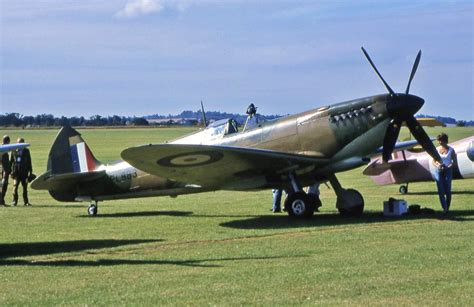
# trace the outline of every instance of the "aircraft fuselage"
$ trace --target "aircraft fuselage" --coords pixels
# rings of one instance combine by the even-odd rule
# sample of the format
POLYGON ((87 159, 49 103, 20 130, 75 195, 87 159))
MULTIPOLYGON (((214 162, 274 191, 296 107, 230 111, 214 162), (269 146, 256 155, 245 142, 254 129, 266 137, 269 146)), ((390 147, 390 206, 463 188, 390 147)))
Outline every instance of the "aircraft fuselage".
MULTIPOLYGON (((225 126, 210 127, 169 142, 175 144, 194 144, 242 147, 272 150, 318 158, 331 159, 331 163, 322 168, 311 168, 298 174, 302 183, 309 184, 315 180, 326 180, 329 174, 354 168, 367 163, 365 156, 381 146, 389 120, 386 103, 393 97, 389 93, 344 102, 329 106, 321 107, 301 113, 254 125, 244 131, 228 133, 225 126)), ((52 182, 42 185, 36 182, 36 188, 48 189, 54 198, 61 201, 78 201, 118 199, 125 198, 168 195, 173 196, 180 194, 202 192, 206 190, 143 172, 124 161, 111 164, 102 164, 93 171, 106 173, 93 181, 86 180, 63 182, 55 186, 52 182)), ((267 188, 271 186, 285 186, 278 180, 262 184, 261 188, 267 188)))

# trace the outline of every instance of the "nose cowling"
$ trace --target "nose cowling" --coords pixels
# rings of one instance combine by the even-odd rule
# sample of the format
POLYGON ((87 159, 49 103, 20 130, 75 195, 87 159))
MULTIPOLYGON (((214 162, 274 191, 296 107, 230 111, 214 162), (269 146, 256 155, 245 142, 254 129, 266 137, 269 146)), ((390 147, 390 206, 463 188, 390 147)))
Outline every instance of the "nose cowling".
POLYGON ((388 115, 391 119, 387 128, 383 143, 383 160, 386 161, 390 160, 396 142, 403 122, 405 122, 411 132, 424 148, 429 145, 430 139, 423 130, 414 117, 414 114, 424 105, 424 100, 418 96, 407 94, 394 94, 389 94, 386 106, 388 115))
POLYGON ((412 116, 417 113, 418 110, 422 107, 424 103, 424 99, 420 97, 414 95, 406 94, 395 94, 391 95, 387 103, 387 110, 388 114, 392 119, 395 118, 404 119, 412 116))

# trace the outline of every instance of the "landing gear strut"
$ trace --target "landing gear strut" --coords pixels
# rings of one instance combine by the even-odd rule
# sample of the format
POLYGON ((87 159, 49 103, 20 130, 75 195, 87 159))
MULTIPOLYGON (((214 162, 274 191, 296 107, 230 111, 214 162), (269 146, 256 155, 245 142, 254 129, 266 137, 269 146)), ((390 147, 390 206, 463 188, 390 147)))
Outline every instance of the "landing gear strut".
POLYGON ((337 198, 336 206, 342 216, 359 216, 363 213, 364 205, 364 200, 361 194, 357 190, 351 189, 344 189, 340 184, 334 174, 329 179, 331 184, 336 192, 337 198))
POLYGON ((97 215, 98 209, 98 203, 96 200, 93 204, 92 202, 88 208, 88 214, 91 216, 93 216, 97 215))

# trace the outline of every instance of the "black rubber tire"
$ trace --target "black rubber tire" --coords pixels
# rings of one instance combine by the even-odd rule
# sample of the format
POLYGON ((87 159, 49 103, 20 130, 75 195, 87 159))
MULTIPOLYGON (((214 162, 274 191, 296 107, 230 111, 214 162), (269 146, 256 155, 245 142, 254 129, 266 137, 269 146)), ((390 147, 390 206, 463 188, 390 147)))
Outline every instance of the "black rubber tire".
POLYGON ((285 201, 285 208, 289 216, 293 218, 311 218, 314 214, 315 209, 315 205, 309 198, 306 193, 302 192, 295 192, 297 193, 292 193, 288 195, 285 201))
POLYGON ((401 194, 407 194, 408 192, 408 186, 404 185, 401 185, 399 188, 400 195, 401 194))
POLYGON ((350 208, 344 208, 338 209, 340 213, 342 216, 351 217, 361 216, 363 212, 364 206, 364 201, 362 196, 357 190, 351 189, 347 189, 346 192, 353 193, 357 194, 357 198, 358 196, 360 200, 360 203, 350 208))
POLYGON ((90 205, 88 208, 88 213, 90 216, 94 216, 98 214, 97 213, 98 209, 96 205, 90 205))

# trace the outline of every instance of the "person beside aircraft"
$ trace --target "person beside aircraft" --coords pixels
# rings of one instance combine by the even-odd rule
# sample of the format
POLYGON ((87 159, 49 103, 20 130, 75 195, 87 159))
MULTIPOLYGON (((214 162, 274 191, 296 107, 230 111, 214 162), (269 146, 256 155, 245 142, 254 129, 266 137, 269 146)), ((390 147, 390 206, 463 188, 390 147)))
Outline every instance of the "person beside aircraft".
POLYGON ((435 180, 437 185, 438 193, 441 205, 445 214, 447 214, 449 210, 451 202, 451 190, 453 174, 453 165, 457 165, 457 158, 456 153, 453 148, 448 145, 448 134, 442 133, 437 136, 437 140, 440 146, 438 149, 439 154, 441 158, 441 163, 433 159, 433 165, 436 167, 434 175, 435 180))
MULTIPOLYGON (((23 194, 24 206, 31 206, 28 199, 28 179, 32 174, 32 167, 31 156, 30 152, 28 148, 24 148, 16 150, 12 154, 10 160, 12 172, 11 173, 14 182, 13 201, 12 206, 16 206, 18 201, 18 189, 20 182, 23 189, 23 194)), ((19 143, 24 143, 24 138, 20 138, 16 141, 19 143)))
POLYGON ((281 201, 283 189, 274 189, 272 190, 273 198, 273 205, 271 210, 273 213, 277 213, 281 212, 281 201))
POLYGON ((320 186, 319 182, 307 187, 307 193, 310 198, 313 202, 318 203, 319 201, 319 206, 316 207, 317 212, 320 205, 321 206, 319 198, 320 193, 319 186, 320 186))
MULTIPOLYGON (((1 157, 2 173, 1 189, 0 202, 0 206, 4 206, 6 207, 9 205, 6 205, 4 197, 5 197, 7 191, 9 178, 11 171, 11 167, 9 159, 9 155, 8 152, 4 152, 1 157)), ((10 142, 10 138, 8 135, 4 135, 2 140, 2 144, 7 146, 10 142)))

